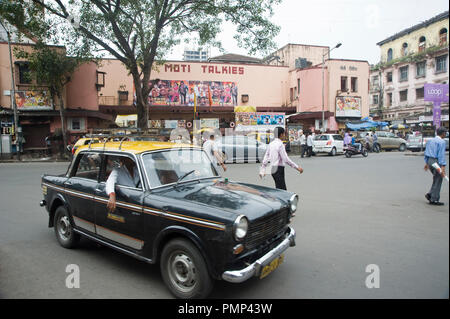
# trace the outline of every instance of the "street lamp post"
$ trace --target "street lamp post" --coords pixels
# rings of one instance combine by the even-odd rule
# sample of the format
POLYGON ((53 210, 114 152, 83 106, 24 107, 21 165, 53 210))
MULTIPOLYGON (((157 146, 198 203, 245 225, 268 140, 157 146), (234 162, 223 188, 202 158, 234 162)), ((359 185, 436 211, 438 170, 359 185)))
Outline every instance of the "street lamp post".
POLYGON ((328 55, 328 59, 329 59, 329 55, 332 50, 336 48, 338 48, 343 44, 339 43, 336 46, 331 49, 328 50, 327 53, 323 54, 322 57, 322 126, 321 130, 323 134, 324 133, 326 129, 325 128, 325 119, 324 100, 324 77, 324 71, 325 55, 328 55))

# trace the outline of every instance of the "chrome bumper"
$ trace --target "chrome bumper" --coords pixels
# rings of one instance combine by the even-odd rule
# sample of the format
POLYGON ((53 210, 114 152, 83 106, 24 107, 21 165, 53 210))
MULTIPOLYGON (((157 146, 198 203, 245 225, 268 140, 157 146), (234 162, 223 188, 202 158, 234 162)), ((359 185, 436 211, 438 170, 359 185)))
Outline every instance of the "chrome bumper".
POLYGON ((295 246, 295 242, 296 234, 293 228, 289 227, 289 233, 286 237, 280 244, 263 256, 250 265, 245 268, 240 270, 226 271, 222 274, 222 279, 229 282, 236 283, 240 283, 245 281, 252 277, 260 274, 263 267, 267 265, 281 254, 290 247, 295 246))

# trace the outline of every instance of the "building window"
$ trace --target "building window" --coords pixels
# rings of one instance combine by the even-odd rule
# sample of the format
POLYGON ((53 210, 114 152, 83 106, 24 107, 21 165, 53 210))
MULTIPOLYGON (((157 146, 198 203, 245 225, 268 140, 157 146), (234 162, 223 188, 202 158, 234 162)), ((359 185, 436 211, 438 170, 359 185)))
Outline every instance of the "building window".
POLYGON ((418 52, 423 52, 425 50, 426 44, 426 38, 423 36, 422 35, 419 39, 419 43, 418 52))
POLYGON ((387 107, 391 106, 393 101, 392 100, 392 93, 387 93, 386 106, 389 106, 387 107))
POLYGON ((379 77, 377 76, 372 76, 372 86, 374 87, 378 87, 379 85, 379 77))
POLYGON ((347 91, 347 77, 345 76, 341 76, 341 90, 342 92, 347 91))
POLYGON ((424 89, 423 87, 421 88, 416 88, 416 99, 424 99, 424 89))
POLYGON ((387 62, 391 61, 393 58, 393 51, 391 47, 389 50, 388 48, 387 55, 387 62))
POLYGON ((298 83, 297 87, 297 91, 298 89, 297 94, 300 95, 300 79, 297 79, 297 85, 298 83))
POLYGON ((436 73, 446 72, 447 70, 447 55, 445 55, 436 58, 436 73))
POLYGON ((387 82, 390 83, 392 82, 392 77, 393 73, 392 72, 388 72, 387 75, 387 82))
POLYGON ((416 77, 424 77, 426 74, 426 63, 427 62, 423 61, 416 64, 416 77))
POLYGON ((403 43, 402 45, 402 49, 401 53, 402 51, 402 56, 406 56, 408 53, 408 45, 407 43, 403 43))
POLYGON ((407 81, 408 79, 408 66, 404 66, 399 69, 400 77, 400 81, 407 81))
POLYGON ((444 28, 440 30, 439 35, 439 45, 442 46, 447 44, 447 30, 448 29, 444 28))
POLYGON ((406 88, 406 90, 400 91, 400 102, 402 102, 407 101, 407 97, 408 91, 406 88))
POLYGON ((68 119, 69 123, 68 128, 70 131, 82 131, 85 129, 85 125, 84 118, 70 118, 68 119))
POLYGON ((379 97, 376 93, 375 95, 372 95, 372 105, 378 105, 379 103, 379 97))
POLYGON ((20 63, 18 64, 19 78, 19 83, 22 84, 31 84, 31 74, 28 63, 20 63))
POLYGON ((358 91, 357 78, 358 77, 351 77, 351 92, 356 92, 358 91))

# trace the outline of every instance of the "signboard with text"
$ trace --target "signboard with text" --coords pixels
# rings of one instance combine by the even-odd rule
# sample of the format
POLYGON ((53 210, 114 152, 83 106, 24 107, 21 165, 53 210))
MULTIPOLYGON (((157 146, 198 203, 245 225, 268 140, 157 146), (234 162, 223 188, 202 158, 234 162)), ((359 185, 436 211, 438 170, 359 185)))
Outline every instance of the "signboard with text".
POLYGON ((444 84, 426 83, 424 86, 424 100, 433 102, 433 125, 438 129, 441 125, 441 103, 446 102, 448 103, 449 99, 449 88, 448 84, 444 84))

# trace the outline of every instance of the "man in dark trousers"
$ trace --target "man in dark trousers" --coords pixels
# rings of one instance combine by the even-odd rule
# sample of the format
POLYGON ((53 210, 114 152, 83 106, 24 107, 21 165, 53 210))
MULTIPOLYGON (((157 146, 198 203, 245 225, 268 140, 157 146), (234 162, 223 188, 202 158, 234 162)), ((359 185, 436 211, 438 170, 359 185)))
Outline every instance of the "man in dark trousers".
POLYGON ((265 154, 262 164, 260 172, 260 177, 263 177, 265 174, 265 170, 269 161, 271 165, 271 174, 275 182, 276 188, 286 190, 285 177, 285 171, 284 173, 285 164, 287 164, 301 173, 303 172, 303 169, 289 158, 286 152, 285 147, 282 141, 285 137, 285 132, 284 128, 280 127, 276 127, 274 131, 275 138, 269 145, 265 154))
POLYGON ((447 129, 444 127, 440 127, 437 131, 436 137, 435 137, 427 142, 426 147, 424 154, 425 165, 424 170, 426 171, 429 169, 433 176, 433 182, 430 190, 425 196, 431 205, 436 205, 440 206, 445 204, 439 201, 440 197, 440 192, 443 178, 445 177, 445 171, 446 161, 445 154, 446 144, 444 138, 447 133, 447 129), (437 162, 439 168, 435 168, 437 162))

